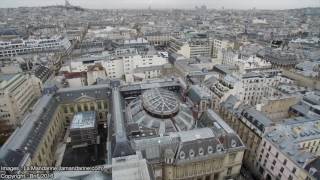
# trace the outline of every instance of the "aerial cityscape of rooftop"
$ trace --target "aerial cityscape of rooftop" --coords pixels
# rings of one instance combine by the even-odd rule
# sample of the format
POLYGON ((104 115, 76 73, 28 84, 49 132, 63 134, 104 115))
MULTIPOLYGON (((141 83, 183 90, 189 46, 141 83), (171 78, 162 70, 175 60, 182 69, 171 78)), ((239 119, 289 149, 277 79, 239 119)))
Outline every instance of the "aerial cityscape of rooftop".
POLYGON ((320 0, 285 0, 277 1, 243 0, 239 1, 225 0, 123 0, 119 1, 103 0, 1 0, 0 7, 0 179, 103 180, 320 180, 320 0))

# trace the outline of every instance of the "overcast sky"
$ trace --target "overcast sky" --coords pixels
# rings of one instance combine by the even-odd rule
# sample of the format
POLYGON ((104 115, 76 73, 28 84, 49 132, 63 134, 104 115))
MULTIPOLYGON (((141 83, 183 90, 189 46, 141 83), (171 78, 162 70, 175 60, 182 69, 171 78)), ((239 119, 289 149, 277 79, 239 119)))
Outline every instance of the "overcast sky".
MULTIPOLYGON (((254 7, 258 9, 286 9, 306 7, 320 7, 320 0, 69 0, 70 3, 74 5, 81 6, 85 8, 105 8, 109 9, 116 8, 146 8, 149 6, 154 9, 159 8, 193 8, 196 6, 200 6, 204 4, 209 8, 219 9, 223 7, 227 8, 240 9, 249 9, 254 7)), ((64 0, 0 0, 0 8, 14 7, 25 6, 40 6, 55 5, 59 4, 60 5, 64 4, 64 0)))

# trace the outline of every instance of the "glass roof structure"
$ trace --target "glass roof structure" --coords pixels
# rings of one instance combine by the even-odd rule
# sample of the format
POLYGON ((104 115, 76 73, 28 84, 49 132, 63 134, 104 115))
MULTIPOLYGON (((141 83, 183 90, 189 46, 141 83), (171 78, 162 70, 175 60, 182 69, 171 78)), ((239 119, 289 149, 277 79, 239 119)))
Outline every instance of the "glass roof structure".
POLYGON ((144 92, 142 95, 142 104, 145 110, 154 116, 164 118, 166 118, 175 114, 179 111, 179 103, 176 96, 173 92, 164 89, 160 89, 156 88, 144 92))
POLYGON ((154 88, 143 92, 143 94, 134 100, 129 103, 127 107, 128 123, 131 124, 138 124, 139 128, 144 130, 149 129, 155 130, 156 134, 166 134, 172 132, 182 131, 186 131, 194 128, 195 124, 195 120, 190 109, 187 105, 180 101, 176 94, 173 92, 165 89, 159 88, 154 88))

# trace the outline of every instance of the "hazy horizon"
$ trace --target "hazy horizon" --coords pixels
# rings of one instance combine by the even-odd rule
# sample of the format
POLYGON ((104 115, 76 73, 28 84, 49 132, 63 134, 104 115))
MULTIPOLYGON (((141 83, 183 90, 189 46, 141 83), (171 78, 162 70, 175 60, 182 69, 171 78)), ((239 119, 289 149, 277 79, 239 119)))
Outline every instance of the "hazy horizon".
MULTIPOLYGON (((210 9, 220 9, 223 7, 227 9, 250 9, 254 8, 261 9, 290 9, 310 7, 320 7, 320 0, 280 0, 266 0, 268 1, 260 0, 118 0, 118 2, 114 2, 114 0, 90 0, 89 2, 86 0, 68 0, 73 5, 91 9, 145 9, 149 7, 149 6, 153 9, 173 9, 171 8, 190 9, 195 8, 195 6, 199 6, 206 5, 210 9)), ((65 1, 63 0, 1 0, 0 8, 30 7, 46 6, 59 5, 64 5, 65 1)))

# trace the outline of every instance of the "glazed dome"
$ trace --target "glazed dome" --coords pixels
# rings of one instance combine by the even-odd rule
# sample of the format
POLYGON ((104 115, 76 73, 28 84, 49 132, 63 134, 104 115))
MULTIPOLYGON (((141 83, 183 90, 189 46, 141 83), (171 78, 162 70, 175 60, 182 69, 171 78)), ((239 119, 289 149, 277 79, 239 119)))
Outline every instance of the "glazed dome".
POLYGON ((142 95, 142 104, 144 109, 150 114, 155 117, 162 118, 166 118, 174 116, 179 110, 179 105, 180 105, 179 101, 174 93, 168 90, 155 88, 156 89, 152 89, 145 91, 142 95))

